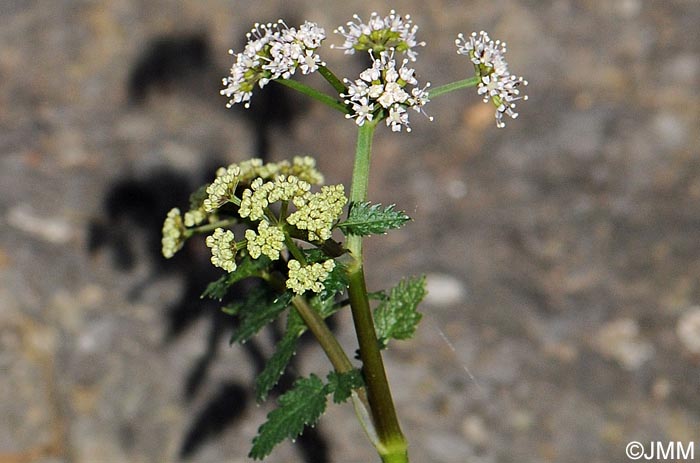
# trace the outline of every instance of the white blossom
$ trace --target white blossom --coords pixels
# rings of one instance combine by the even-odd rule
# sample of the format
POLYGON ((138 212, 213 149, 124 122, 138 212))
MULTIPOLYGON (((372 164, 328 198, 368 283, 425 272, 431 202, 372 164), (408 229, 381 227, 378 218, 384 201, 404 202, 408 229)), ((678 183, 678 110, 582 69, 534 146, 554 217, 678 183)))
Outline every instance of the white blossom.
POLYGON ((221 93, 229 98, 228 107, 242 102, 248 108, 253 90, 256 85, 261 88, 273 80, 281 78, 289 79, 299 68, 304 75, 312 73, 325 64, 315 51, 325 38, 325 30, 314 23, 307 21, 297 29, 289 27, 280 19, 277 23, 256 24, 246 36, 248 40, 242 52, 235 54, 232 50, 228 51, 236 57, 229 76, 223 79, 224 88, 221 93))
POLYGON ((520 86, 526 86, 528 82, 521 77, 510 74, 505 58, 506 48, 506 43, 498 40, 493 41, 486 32, 482 31, 478 33, 474 32, 466 39, 463 34, 459 34, 455 42, 458 54, 468 56, 475 69, 477 75, 480 79, 477 90, 478 94, 482 96, 485 103, 492 102, 496 108, 495 115, 497 127, 502 128, 506 126, 503 120, 504 114, 514 119, 519 115, 515 110, 517 100, 527 100, 527 96, 520 94, 520 86))
POLYGON ((429 101, 426 90, 429 84, 423 88, 419 88, 414 69, 407 67, 409 59, 403 59, 398 69, 394 50, 379 53, 377 57, 371 50, 369 53, 372 60, 372 66, 360 73, 359 79, 352 81, 345 79, 348 90, 342 96, 346 98, 345 103, 351 106, 352 112, 345 118, 354 119, 357 125, 362 125, 367 121, 372 121, 383 109, 387 117, 387 126, 391 127, 392 131, 401 131, 403 126, 410 132, 408 116, 406 109, 411 108, 424 114, 423 107, 429 101))
POLYGON ((343 35, 345 40, 342 46, 332 45, 332 48, 344 49, 346 54, 353 54, 357 51, 371 51, 379 53, 392 49, 406 54, 411 61, 416 61, 417 53, 414 49, 419 46, 425 46, 425 42, 418 42, 416 38, 418 26, 412 24, 410 15, 401 16, 391 9, 389 16, 381 17, 376 12, 372 12, 369 19, 365 24, 358 15, 353 15, 354 21, 347 22, 346 27, 338 27, 334 32, 343 35))

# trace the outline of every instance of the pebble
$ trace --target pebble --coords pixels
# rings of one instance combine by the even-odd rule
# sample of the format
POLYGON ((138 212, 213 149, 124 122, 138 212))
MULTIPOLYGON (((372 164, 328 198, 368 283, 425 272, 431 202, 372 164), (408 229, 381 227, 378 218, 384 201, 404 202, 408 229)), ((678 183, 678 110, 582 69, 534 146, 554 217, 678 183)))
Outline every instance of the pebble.
POLYGON ((682 315, 679 319, 676 326, 676 333, 683 347, 693 354, 700 354, 700 306, 693 306, 682 315))
POLYGON ((604 325, 598 332, 596 336, 595 343, 596 349, 605 357, 617 361, 624 369, 632 371, 638 369, 654 355, 654 349, 652 344, 646 341, 640 336, 638 324, 636 320, 629 318, 622 318, 610 322, 604 325))
POLYGON ((450 274, 436 273, 429 273, 426 277, 427 294, 424 301, 427 304, 434 306, 448 306, 458 304, 463 301, 467 294, 465 286, 458 278, 450 274))
POLYGON ((20 204, 11 208, 7 214, 6 220, 9 224, 17 229, 44 241, 54 244, 67 244, 72 238, 74 233, 71 225, 61 218, 42 216, 32 209, 32 207, 26 204, 20 204))

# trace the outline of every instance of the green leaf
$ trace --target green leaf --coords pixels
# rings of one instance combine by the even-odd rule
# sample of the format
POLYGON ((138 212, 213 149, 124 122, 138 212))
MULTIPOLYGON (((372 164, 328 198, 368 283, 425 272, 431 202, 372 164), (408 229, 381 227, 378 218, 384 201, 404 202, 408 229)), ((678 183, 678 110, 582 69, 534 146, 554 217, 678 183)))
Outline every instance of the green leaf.
POLYGON ((330 372, 328 375, 327 393, 332 393, 334 403, 341 403, 346 401, 351 396, 352 390, 362 387, 364 384, 363 377, 359 369, 354 369, 345 373, 338 373, 334 371, 330 372))
MULTIPOLYGON (((347 269, 346 265, 336 260, 334 268, 329 274, 323 282, 324 288, 320 293, 313 298, 311 302, 316 306, 315 299, 323 303, 333 299, 338 294, 344 292, 348 285, 347 269)), ((320 249, 308 249, 303 252, 308 263, 322 262, 331 259, 320 249)), ((325 315, 319 310, 324 318, 330 314, 325 315)))
POLYGON ((275 446, 287 438, 294 439, 303 432, 304 427, 316 423, 325 410, 327 401, 326 396, 326 387, 318 376, 312 374, 309 378, 301 378, 294 383, 293 388, 279 397, 279 407, 268 414, 267 421, 258 429, 258 434, 253 440, 253 446, 248 457, 256 459, 262 459, 269 455, 275 446))
POLYGON ((293 293, 288 291, 278 296, 270 291, 267 287, 261 286, 249 294, 247 298, 241 305, 238 311, 241 321, 239 326, 235 331, 230 341, 231 344, 238 342, 242 343, 248 340, 266 325, 276 319, 280 314, 284 310, 288 307, 293 297, 293 293))
POLYGON ((374 205, 369 202, 355 203, 351 205, 350 211, 347 219, 337 225, 346 235, 351 234, 364 236, 372 234, 382 234, 391 229, 398 229, 411 219, 402 211, 398 211, 394 210, 395 205, 390 205, 383 209, 381 204, 374 205))
POLYGON ((295 353, 299 337, 306 331, 306 327, 300 315, 293 309, 288 316, 286 330, 283 336, 277 344, 274 354, 269 358, 263 370, 256 379, 256 398, 259 403, 265 401, 270 390, 276 385, 291 359, 295 353))
POLYGON ((221 301, 225 296, 231 286, 239 281, 249 277, 259 276, 261 271, 269 265, 270 260, 262 256, 254 260, 246 256, 241 261, 234 272, 226 274, 217 280, 209 284, 200 297, 201 298, 209 297, 209 298, 221 301))
POLYGON ((403 280, 391 290, 387 300, 380 303, 374 312, 374 319, 375 327, 380 344, 384 349, 390 339, 402 340, 411 338, 422 316, 417 310, 417 306, 426 294, 425 283, 425 276, 403 280))
POLYGON ((317 297, 322 300, 332 300, 336 295, 344 292, 349 284, 346 265, 335 260, 335 266, 323 282, 324 289, 319 293, 317 297))
POLYGON ((189 200, 190 210, 196 210, 202 207, 204 201, 208 196, 207 189, 210 184, 204 184, 190 195, 189 200))

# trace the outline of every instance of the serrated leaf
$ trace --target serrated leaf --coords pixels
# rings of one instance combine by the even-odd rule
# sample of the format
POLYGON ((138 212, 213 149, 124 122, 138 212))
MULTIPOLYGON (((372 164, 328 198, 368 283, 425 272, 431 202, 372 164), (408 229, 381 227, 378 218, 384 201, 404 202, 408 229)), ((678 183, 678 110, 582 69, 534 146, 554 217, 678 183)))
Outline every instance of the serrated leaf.
POLYGON ((201 298, 209 297, 209 298, 221 301, 225 296, 231 286, 236 283, 248 277, 258 276, 261 270, 267 267, 270 263, 269 259, 262 256, 258 259, 253 260, 248 257, 244 257, 238 265, 235 271, 222 276, 221 278, 209 284, 200 297, 201 298))
POLYGON ((330 258, 326 254, 322 249, 316 248, 306 249, 302 251, 307 262, 308 263, 315 263, 324 261, 330 258))
POLYGON ((411 219, 402 211, 398 211, 394 210, 395 205, 390 205, 383 209, 381 204, 372 204, 368 202, 355 203, 351 206, 349 214, 347 219, 337 225, 346 235, 351 234, 363 236, 374 234, 382 234, 391 229, 398 229, 411 219))
POLYGON ((332 300, 336 295, 344 292, 348 286, 349 283, 347 275, 347 267, 342 263, 336 261, 335 266, 323 282, 324 289, 316 296, 322 300, 332 300))
POLYGON ((362 387, 364 384, 363 377, 359 369, 354 369, 345 373, 338 373, 334 371, 330 372, 327 377, 328 381, 327 388, 327 393, 332 393, 334 403, 341 403, 346 401, 351 396, 352 390, 362 387))
POLYGON ((269 455, 275 446, 287 438, 293 439, 300 435, 306 426, 316 423, 325 410, 327 401, 326 396, 326 388, 320 378, 313 374, 308 378, 301 378, 294 383, 293 388, 279 397, 278 408, 269 413, 266 422, 258 429, 258 434, 253 440, 253 446, 248 457, 256 459, 262 459, 269 455))
POLYGON ((403 280, 391 290, 387 300, 380 303, 374 312, 374 322, 378 339, 383 349, 390 339, 402 340, 411 338, 422 316, 417 310, 417 306, 426 294, 425 283, 425 276, 403 280))
POLYGON ((277 344, 274 353, 268 360, 263 370, 256 379, 256 398, 259 403, 265 401, 270 390, 276 385, 291 359, 294 355, 299 337, 306 331, 306 326, 297 311, 291 310, 288 316, 286 330, 283 336, 277 344))
POLYGON ((289 305, 294 295, 290 292, 286 292, 278 296, 270 293, 269 288, 261 287, 249 294, 238 310, 238 314, 240 317, 240 323, 231 338, 230 343, 240 342, 242 343, 248 340, 267 324, 275 320, 289 305))

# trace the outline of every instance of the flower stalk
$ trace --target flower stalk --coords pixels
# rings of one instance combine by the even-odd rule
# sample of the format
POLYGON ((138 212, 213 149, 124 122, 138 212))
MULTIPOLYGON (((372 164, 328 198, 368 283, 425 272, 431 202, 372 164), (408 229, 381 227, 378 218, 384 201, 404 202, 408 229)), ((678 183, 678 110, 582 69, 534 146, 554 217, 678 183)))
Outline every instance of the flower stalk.
MULTIPOLYGON (((348 268, 349 286, 348 290, 353 319, 359 346, 359 350, 371 414, 378 437, 377 450, 383 462, 408 462, 407 442, 401 430, 387 378, 372 317, 364 274, 362 248, 362 236, 350 234, 347 238, 347 245, 353 259, 348 268)), ((382 119, 376 119, 365 123, 359 127, 350 197, 351 205, 365 201, 367 197, 372 141, 376 125, 382 119)))

